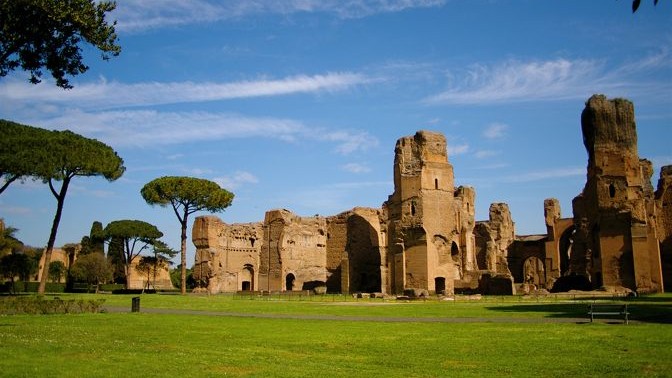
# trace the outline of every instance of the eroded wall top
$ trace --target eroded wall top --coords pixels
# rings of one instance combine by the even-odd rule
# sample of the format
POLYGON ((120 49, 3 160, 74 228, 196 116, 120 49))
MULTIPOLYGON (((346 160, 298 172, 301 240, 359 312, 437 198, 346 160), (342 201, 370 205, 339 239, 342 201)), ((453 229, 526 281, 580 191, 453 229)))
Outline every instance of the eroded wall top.
POLYGON ((637 155, 637 137, 633 103, 625 99, 615 99, 609 100, 605 95, 593 95, 587 102, 581 116, 582 131, 584 140, 584 144, 589 154, 589 161, 593 161, 596 150, 617 150, 637 155))

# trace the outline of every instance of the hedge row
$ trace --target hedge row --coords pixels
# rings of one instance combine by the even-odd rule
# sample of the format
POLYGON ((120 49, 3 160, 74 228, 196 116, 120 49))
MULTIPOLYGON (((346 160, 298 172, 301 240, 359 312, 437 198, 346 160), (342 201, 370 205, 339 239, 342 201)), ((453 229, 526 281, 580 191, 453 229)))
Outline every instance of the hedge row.
MULTIPOLYGON (((38 290, 39 282, 14 282, 13 289, 10 282, 5 282, 4 284, 0 284, 0 293, 36 293, 38 290)), ((70 292, 85 293, 89 292, 91 293, 95 292, 95 287, 91 286, 89 287, 85 284, 75 284, 74 287, 67 290, 66 283, 50 283, 46 283, 45 292, 50 293, 59 293, 70 292)), ((98 288, 99 291, 113 292, 124 288, 124 284, 101 284, 98 288)))
POLYGON ((105 300, 103 299, 90 300, 74 299, 63 300, 57 297, 51 300, 30 296, 6 296, 0 298, 0 314, 5 315, 28 314, 52 314, 85 313, 95 313, 100 312, 101 307, 105 300))
MULTIPOLYGON (((39 282, 14 282, 12 291, 12 282, 5 282, 4 284, 0 284, 0 292, 7 293, 36 293, 38 290, 39 282)), ((65 292, 66 285, 63 283, 46 283, 45 291, 51 293, 61 293, 65 292)))

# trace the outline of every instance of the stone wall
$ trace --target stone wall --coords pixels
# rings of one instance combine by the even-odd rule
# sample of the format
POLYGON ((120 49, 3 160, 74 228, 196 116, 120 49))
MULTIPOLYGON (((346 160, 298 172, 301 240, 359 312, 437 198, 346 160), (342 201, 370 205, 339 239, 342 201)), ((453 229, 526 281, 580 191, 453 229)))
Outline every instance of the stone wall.
MULTIPOLYGON (((54 248, 52 251, 51 261, 49 262, 54 262, 58 261, 62 262, 67 270, 73 265, 81 248, 81 244, 68 244, 60 248, 54 248)), ((46 255, 42 253, 38 266, 37 274, 34 281, 40 282, 42 276, 46 255)), ((65 282, 67 278, 65 275, 61 278, 61 282, 65 282)))
POLYGON ((347 256, 345 252, 348 241, 348 219, 351 214, 350 212, 345 212, 335 216, 329 217, 327 223, 327 249, 326 272, 327 276, 326 281, 327 291, 333 293, 344 292, 348 293, 349 274, 349 268, 347 265, 347 256))
POLYGON ((657 234, 660 245, 660 250, 664 285, 665 291, 672 291, 672 165, 662 167, 655 195, 655 199, 657 227, 657 234))
POLYGON ((453 167, 448 161, 446 138, 442 134, 426 131, 419 131, 413 136, 400 138, 395 146, 394 176, 395 190, 384 206, 388 209, 388 245, 393 256, 391 263, 394 274, 390 277, 392 292, 400 294, 406 289, 422 289, 431 292, 442 292, 452 294, 454 280, 461 278, 466 251, 460 251, 460 245, 471 241, 467 236, 461 239, 459 233, 461 226, 457 215, 462 213, 462 199, 465 199, 465 207, 471 193, 466 190, 461 193, 459 205, 455 206, 455 193, 453 167))
MULTIPOLYGON (((148 287, 148 280, 150 288, 161 290, 168 290, 174 288, 171 281, 168 266, 157 270, 155 278, 153 274, 149 277, 137 271, 136 268, 142 256, 138 256, 132 261, 130 272, 130 284, 129 289, 142 289, 148 287)), ((63 263, 67 271, 75 263, 79 256, 82 248, 80 244, 67 244, 59 248, 54 248, 52 252, 51 262, 59 261, 63 263)), ((42 254, 36 276, 33 279, 39 283, 42 273, 42 269, 46 256, 42 254)), ((68 278, 64 275, 61 279, 60 283, 65 283, 68 278)))
POLYGON ((582 193, 573 200, 573 218, 562 218, 558 200, 551 198, 544 201, 543 213, 547 234, 517 236, 509 207, 504 203, 491 204, 487 221, 475 222, 475 189, 468 187, 455 188, 453 168, 448 159, 446 138, 440 133, 425 131, 401 138, 396 142, 393 169, 394 191, 380 209, 356 208, 331 217, 300 217, 287 210, 270 210, 261 223, 227 225, 216 217, 197 217, 194 226, 194 243, 197 247, 195 271, 211 292, 246 290, 287 291, 315 289, 332 292, 381 292, 387 294, 410 292, 453 294, 454 290, 499 294, 514 294, 514 281, 535 288, 550 288, 560 280, 563 287, 571 288, 572 277, 579 277, 593 287, 620 286, 643 292, 661 291, 663 276, 672 283, 672 167, 663 168, 656 193, 651 185, 652 163, 638 157, 634 107, 628 100, 611 100, 596 95, 589 99, 581 116, 582 131, 588 156, 587 181, 582 193), (662 271, 659 249, 664 257, 662 271))
POLYGON ((233 292, 243 290, 251 290, 256 287, 259 280, 260 253, 263 240, 262 223, 253 223, 228 225, 215 216, 202 216, 195 219, 192 231, 192 239, 196 248, 196 262, 193 269, 194 278, 199 281, 213 293, 224 292, 233 292))
POLYGON ((547 285, 547 278, 545 258, 545 243, 547 240, 547 235, 526 235, 526 236, 517 236, 509 248, 509 254, 507 258, 508 267, 514 282, 531 284, 538 288, 545 288, 547 285))
MULTIPOLYGON (((311 289, 316 286, 326 286, 326 237, 327 229, 325 217, 299 217, 286 210, 276 210, 266 214, 265 228, 269 228, 270 261, 271 291, 283 290, 290 291, 311 289), (281 282, 276 281, 279 273, 281 282)), ((263 264, 260 274, 265 273, 263 264)))
MULTIPOLYGON (((341 251, 341 292, 351 292, 388 293, 390 289, 388 275, 389 268, 385 234, 385 227, 380 210, 367 208, 355 208, 336 217, 339 224, 345 225, 345 245, 337 244, 344 247, 341 251)), ((330 218, 327 223, 332 223, 330 218)))
POLYGON ((507 261, 509 248, 515 239, 515 227, 507 204, 503 203, 492 203, 489 209, 489 220, 477 222, 475 234, 477 250, 477 257, 479 268, 485 270, 494 275, 510 275, 507 261))
POLYGON ((155 278, 153 272, 150 272, 149 278, 146 274, 138 272, 136 268, 140 260, 141 256, 135 258, 131 264, 130 275, 130 284, 129 289, 135 289, 139 290, 148 288, 158 290, 169 290, 174 289, 170 276, 169 267, 167 266, 157 269, 155 278))
POLYGON ((475 230, 476 254, 479 267, 484 274, 488 276, 484 281, 482 278, 479 286, 489 294, 512 294, 516 292, 513 286, 513 278, 509 269, 509 251, 515 239, 515 228, 508 205, 504 203, 492 203, 489 209, 489 220, 476 223, 475 230), (497 285, 492 284, 496 278, 497 285), (497 290, 495 293, 491 290, 497 290))
POLYGON ((564 275, 569 273, 570 263, 570 255, 573 248, 575 230, 573 218, 562 218, 560 205, 558 200, 554 198, 549 198, 544 200, 544 215, 547 232, 543 247, 544 255, 544 265, 546 277, 546 287, 551 288, 557 279, 564 275))
POLYGON ((569 274, 588 277, 594 287, 609 286, 618 286, 641 292, 654 292, 662 290, 662 279, 659 249, 656 233, 653 192, 650 181, 652 170, 650 162, 639 159, 637 151, 637 138, 633 103, 622 99, 608 100, 605 96, 595 95, 588 100, 581 117, 584 144, 588 153, 587 181, 583 191, 573 202, 575 232, 569 274))

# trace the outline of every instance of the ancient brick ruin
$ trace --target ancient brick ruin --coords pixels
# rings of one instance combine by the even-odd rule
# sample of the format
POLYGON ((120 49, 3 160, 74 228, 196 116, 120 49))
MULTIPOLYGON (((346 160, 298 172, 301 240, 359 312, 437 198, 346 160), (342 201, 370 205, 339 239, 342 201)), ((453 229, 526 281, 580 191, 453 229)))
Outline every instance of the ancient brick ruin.
POLYGON ((470 187, 454 187, 453 167, 448 160, 446 138, 440 133, 421 131, 397 141, 394 164, 394 191, 379 209, 357 207, 334 216, 299 217, 287 210, 268 210, 263 222, 246 224, 226 224, 213 215, 195 218, 192 241, 197 248, 194 275, 210 293, 245 291, 300 291, 421 295, 464 293, 507 294, 532 290, 609 289, 640 292, 662 292, 664 283, 672 286, 672 166, 662 167, 656 192, 651 184, 652 164, 638 156, 633 104, 625 99, 610 100, 597 94, 588 100, 581 117, 583 137, 588 154, 587 180, 584 190, 573 201, 574 218, 562 218, 558 200, 546 199, 543 205, 547 234, 517 236, 508 206, 504 203, 491 204, 488 221, 475 221, 475 190, 470 187))
MULTIPOLYGON (((149 286, 153 289, 160 290, 169 290, 174 289, 169 274, 169 267, 165 266, 157 269, 155 278, 153 271, 151 277, 147 277, 136 269, 141 258, 137 258, 132 261, 129 273, 130 277, 129 282, 129 289, 136 290, 141 290, 149 286)), ((75 244, 67 244, 59 248, 53 248, 51 262, 59 261, 63 263, 68 271, 79 257, 82 249, 81 243, 75 244)), ((41 280, 45 259, 45 255, 42 254, 37 271, 32 280, 38 282, 41 280)), ((66 283, 68 279, 65 274, 61 279, 59 283, 66 283)))

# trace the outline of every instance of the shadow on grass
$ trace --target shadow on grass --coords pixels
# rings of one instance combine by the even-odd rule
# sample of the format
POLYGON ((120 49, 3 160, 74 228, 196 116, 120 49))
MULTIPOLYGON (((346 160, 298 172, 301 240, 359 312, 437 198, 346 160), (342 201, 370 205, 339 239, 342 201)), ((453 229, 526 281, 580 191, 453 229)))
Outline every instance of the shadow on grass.
MULTIPOLYGON (((579 301, 572 303, 551 303, 527 304, 504 306, 497 306, 487 307, 488 310, 512 313, 545 313, 545 317, 550 318, 584 318, 589 322, 589 318, 587 314, 588 306, 592 301, 579 301)), ((672 324, 672 298, 664 298, 646 297, 627 301, 630 320, 647 323, 672 324)))
POLYGON ((628 301, 630 310, 632 314, 632 318, 644 322, 667 324, 672 324, 672 296, 668 292, 663 294, 657 294, 641 296, 628 301))
POLYGON ((545 317, 554 318, 581 318, 586 316, 586 305, 575 303, 540 303, 538 304, 525 304, 503 305, 488 307, 485 308, 491 311, 496 311, 508 313, 546 313, 545 317))

